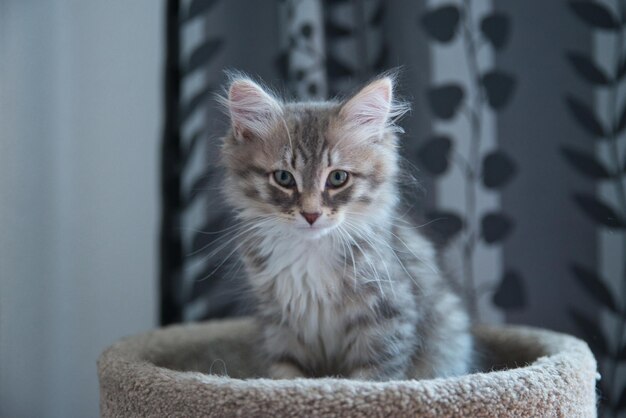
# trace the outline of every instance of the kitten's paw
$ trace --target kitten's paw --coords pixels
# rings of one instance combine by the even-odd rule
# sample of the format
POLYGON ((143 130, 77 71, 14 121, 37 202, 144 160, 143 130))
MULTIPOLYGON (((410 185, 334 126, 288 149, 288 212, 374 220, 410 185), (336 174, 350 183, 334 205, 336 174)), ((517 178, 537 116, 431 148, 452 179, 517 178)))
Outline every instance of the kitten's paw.
POLYGON ((273 379, 292 379, 305 377, 304 373, 296 366, 292 364, 285 362, 279 362, 271 365, 269 369, 269 376, 273 379))
POLYGON ((400 380, 406 378, 405 373, 396 369, 386 369, 383 367, 362 367, 354 370, 347 376, 351 379, 366 381, 379 381, 400 380))
POLYGON ((378 375, 377 371, 373 368, 369 367, 362 367, 352 371, 349 375, 350 379, 367 381, 368 380, 378 380, 378 375))

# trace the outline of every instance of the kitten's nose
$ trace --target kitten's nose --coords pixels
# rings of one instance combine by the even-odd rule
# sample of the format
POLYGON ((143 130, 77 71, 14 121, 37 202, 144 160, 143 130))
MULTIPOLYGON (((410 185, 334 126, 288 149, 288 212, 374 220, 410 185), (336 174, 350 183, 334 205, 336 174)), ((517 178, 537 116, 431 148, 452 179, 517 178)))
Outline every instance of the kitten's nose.
POLYGON ((301 214, 306 220, 310 225, 313 225, 316 220, 321 216, 321 213, 317 212, 313 213, 301 212, 301 214))

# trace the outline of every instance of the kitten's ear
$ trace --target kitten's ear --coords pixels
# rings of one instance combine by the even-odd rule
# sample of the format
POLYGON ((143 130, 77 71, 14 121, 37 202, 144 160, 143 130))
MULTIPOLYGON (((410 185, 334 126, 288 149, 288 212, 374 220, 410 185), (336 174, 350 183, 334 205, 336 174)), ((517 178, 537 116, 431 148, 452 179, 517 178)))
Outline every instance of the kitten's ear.
POLYGON ((249 140, 255 138, 265 138, 270 134, 272 129, 282 112, 282 108, 278 100, 273 97, 265 91, 256 83, 248 79, 236 79, 231 84, 228 93, 227 105, 229 110, 232 127, 235 137, 240 140, 249 140))
POLYGON ((346 123, 364 127, 382 129, 388 124, 392 109, 393 97, 393 80, 389 77, 383 77, 372 82, 362 89, 355 95, 342 105, 340 115, 346 123))

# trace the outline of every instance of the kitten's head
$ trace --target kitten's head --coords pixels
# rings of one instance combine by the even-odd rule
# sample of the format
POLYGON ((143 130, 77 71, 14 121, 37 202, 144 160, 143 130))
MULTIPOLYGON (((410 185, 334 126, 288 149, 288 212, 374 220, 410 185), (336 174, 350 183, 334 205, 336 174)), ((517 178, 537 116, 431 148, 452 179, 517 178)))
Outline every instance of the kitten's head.
POLYGON ((225 102, 231 120, 231 128, 224 140, 222 158, 227 170, 225 185, 226 197, 244 219, 256 219, 308 238, 317 238, 343 224, 347 228, 356 228, 364 222, 372 223, 389 213, 397 198, 396 186, 398 171, 396 135, 400 130, 393 122, 408 108, 393 101, 393 78, 383 77, 373 81, 344 102, 285 103, 248 78, 236 78, 230 84, 225 102))

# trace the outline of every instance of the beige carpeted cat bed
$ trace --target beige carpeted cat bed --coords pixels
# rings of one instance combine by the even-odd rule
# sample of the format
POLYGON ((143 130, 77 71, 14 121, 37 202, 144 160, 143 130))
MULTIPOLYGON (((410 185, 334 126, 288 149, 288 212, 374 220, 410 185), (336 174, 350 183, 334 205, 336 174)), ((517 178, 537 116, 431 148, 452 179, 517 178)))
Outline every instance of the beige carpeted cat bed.
POLYGON ((446 379, 397 381, 381 383, 333 379, 270 380, 258 377, 264 374, 255 358, 255 348, 252 344, 255 328, 249 318, 171 327, 124 339, 106 350, 98 361, 101 396, 101 412, 103 417, 227 417, 231 416, 252 417, 327 417, 459 417, 596 417, 595 395, 596 363, 586 344, 572 337, 552 332, 522 327, 483 327, 476 330, 477 338, 486 348, 494 368, 508 369, 446 379))

